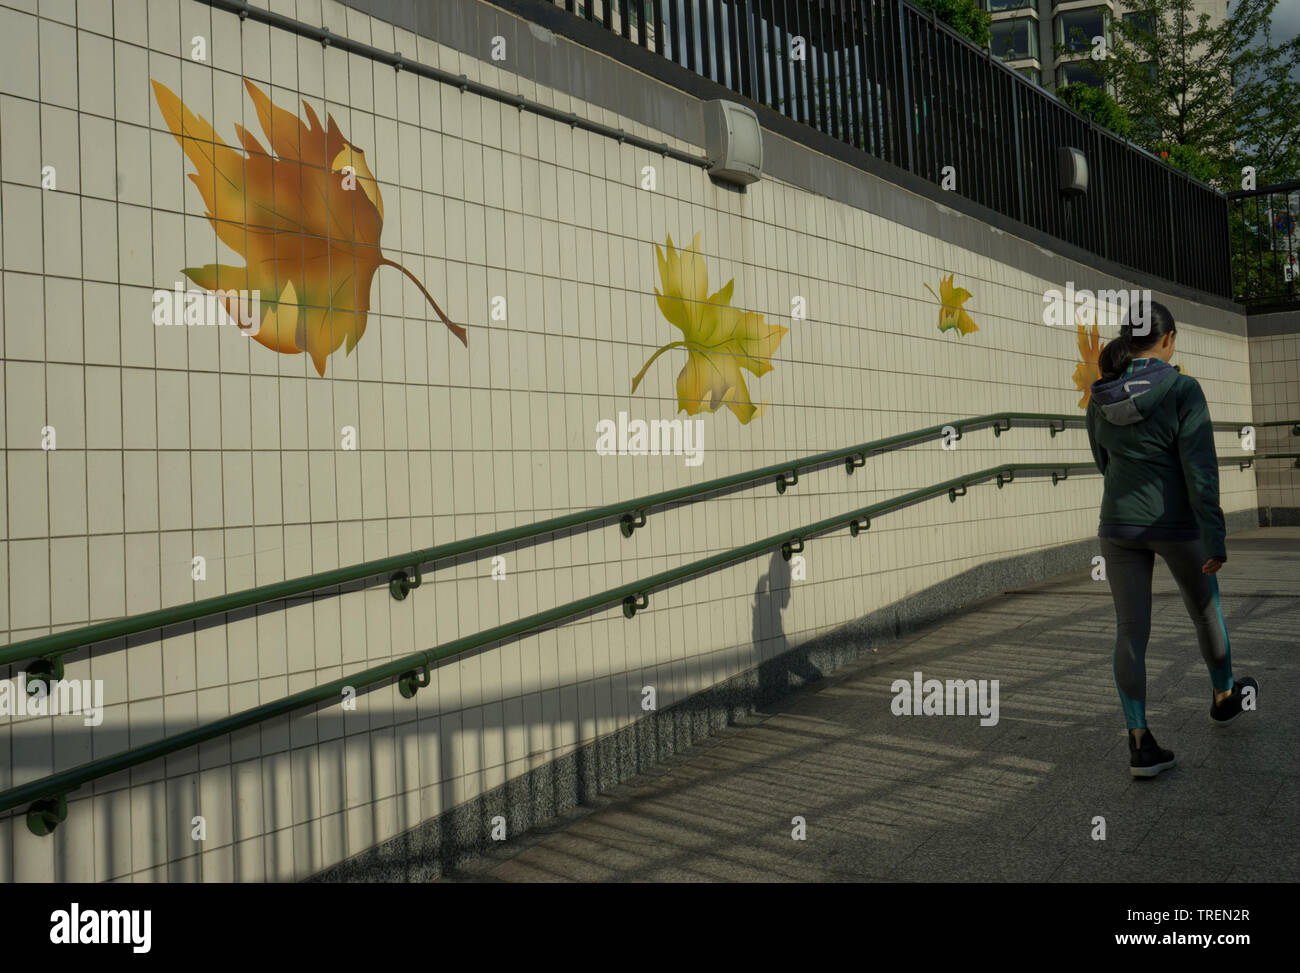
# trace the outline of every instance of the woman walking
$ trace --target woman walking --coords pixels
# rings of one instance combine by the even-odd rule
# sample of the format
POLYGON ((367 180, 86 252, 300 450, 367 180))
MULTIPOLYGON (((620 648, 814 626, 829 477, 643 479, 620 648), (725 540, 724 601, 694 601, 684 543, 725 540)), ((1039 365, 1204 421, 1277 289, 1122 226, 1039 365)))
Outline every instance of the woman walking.
POLYGON ((1129 733, 1130 773, 1135 777, 1153 777, 1175 765, 1174 753, 1160 747, 1147 726, 1145 656, 1151 625, 1153 564, 1157 553, 1167 564, 1193 622, 1212 685, 1211 723, 1227 725, 1257 701, 1258 686, 1253 678, 1233 679, 1229 641, 1221 608, 1216 574, 1226 559, 1224 516, 1219 502, 1218 467, 1210 415, 1200 384, 1170 365, 1176 336, 1175 322, 1166 306, 1147 300, 1145 322, 1135 316, 1136 302, 1116 339, 1105 345, 1099 358, 1101 378, 1093 384, 1085 418, 1091 449, 1105 480, 1099 527, 1100 546, 1115 606, 1117 629, 1112 666, 1129 733))

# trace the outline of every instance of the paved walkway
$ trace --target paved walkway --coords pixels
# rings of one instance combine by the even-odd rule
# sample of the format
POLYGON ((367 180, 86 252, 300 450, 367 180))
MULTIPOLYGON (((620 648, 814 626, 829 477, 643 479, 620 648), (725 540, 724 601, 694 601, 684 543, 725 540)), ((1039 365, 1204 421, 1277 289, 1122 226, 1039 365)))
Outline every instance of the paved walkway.
POLYGON ((1153 781, 1134 781, 1128 773, 1124 727, 1109 663, 1115 620, 1107 586, 1083 573, 1009 593, 861 660, 601 796, 596 801, 474 860, 447 879, 489 881, 1249 881, 1300 880, 1300 750, 1297 745, 1300 626, 1300 527, 1249 530, 1229 538, 1229 562, 1220 577, 1236 675, 1254 675, 1260 683, 1260 708, 1225 729, 1209 726, 1210 685, 1185 610, 1166 568, 1157 566, 1152 642, 1148 651, 1148 720, 1159 741, 1177 754, 1178 766, 1153 781), (926 678, 999 679, 1000 722, 981 728, 977 717, 893 716, 890 685, 920 669, 926 678), (795 815, 806 819, 806 840, 791 839, 795 815), (1106 840, 1092 839, 1096 816, 1105 817, 1106 840))

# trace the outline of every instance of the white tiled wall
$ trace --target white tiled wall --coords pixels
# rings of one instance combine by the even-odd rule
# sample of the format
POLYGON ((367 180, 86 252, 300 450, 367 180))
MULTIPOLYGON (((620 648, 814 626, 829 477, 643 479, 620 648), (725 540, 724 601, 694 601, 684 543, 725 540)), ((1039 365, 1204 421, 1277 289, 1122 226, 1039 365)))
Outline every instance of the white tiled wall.
MULTIPOLYGON (((715 188, 700 170, 183 0, 58 3, 0 1, 1 482, 5 485, 0 623, 9 641, 397 553, 971 415, 1003 410, 1075 411, 1075 332, 1038 325, 1043 291, 1068 279, 1047 281, 864 212, 765 178, 743 195, 715 188), (452 318, 469 326, 469 348, 452 339, 411 283, 388 267, 375 276, 368 329, 351 356, 335 352, 322 379, 305 356, 278 355, 228 328, 154 328, 150 292, 173 285, 182 267, 241 259, 220 251, 183 156, 151 97, 149 80, 161 80, 232 142, 236 122, 261 135, 240 78, 249 78, 291 112, 306 100, 364 152, 385 197, 384 253, 413 270, 452 318), (735 278, 734 303, 790 328, 764 378, 745 377, 768 413, 743 427, 727 409, 703 416, 705 464, 688 469, 679 457, 602 458, 593 451, 598 419, 673 417, 680 355, 665 354, 633 396, 630 381, 656 347, 681 337, 656 310, 654 243, 687 243, 700 231, 712 290, 735 278), (974 295, 967 306, 981 330, 965 338, 937 330, 938 306, 925 288, 950 273, 974 295), (207 64, 188 59, 192 36, 209 38, 207 64), (358 428, 360 450, 338 450, 342 426, 358 428), (489 321, 492 296, 507 297, 508 321, 489 321), (808 298, 809 319, 790 321, 792 296, 808 298), (657 192, 639 189, 642 166, 657 167, 657 192), (207 581, 189 580, 193 555, 207 558, 207 581), (40 189, 41 166, 56 166, 57 190, 40 189), (44 425, 57 428, 57 451, 39 449, 44 425)), ((958 503, 934 502, 884 517, 856 541, 843 532, 808 544, 807 580, 791 582, 778 554, 652 596, 650 610, 629 623, 617 609, 444 665, 413 701, 390 684, 361 697, 355 713, 332 707, 245 731, 83 789, 52 839, 28 835, 21 815, 0 821, 0 878, 252 880, 303 878, 635 719, 645 684, 665 707, 812 636, 971 567, 1094 533, 1100 482, 1095 477, 974 489, 958 503), (206 841, 191 840, 193 816, 206 818, 206 841)), ((220 625, 101 645, 66 676, 104 680, 106 718, 93 732, 74 718, 5 718, 0 786, 6 788, 656 571, 1008 459, 1089 458, 1083 432, 972 433, 951 453, 930 445, 873 460, 850 479, 837 469, 807 476, 783 497, 768 487, 652 516, 630 541, 609 527, 508 553, 506 581, 491 582, 487 560, 440 568, 400 604, 383 587, 278 606, 220 625)), ((276 10, 693 152, 702 151, 331 3, 283 1, 276 10)), ((1251 384, 1245 340, 1184 326, 1179 356, 1223 419, 1249 416, 1251 384)), ((1255 507, 1252 473, 1223 472, 1225 509, 1255 507)))
MULTIPOLYGON (((1250 339, 1250 352, 1252 397, 1256 407, 1254 418, 1259 422, 1295 420, 1300 416, 1300 335, 1280 335, 1250 339)), ((1258 494, 1260 506, 1300 508, 1300 476, 1293 467, 1294 460, 1260 460, 1258 471, 1258 494)), ((1261 453, 1300 453, 1300 440, 1291 434, 1292 425, 1258 429, 1257 451, 1261 453)))

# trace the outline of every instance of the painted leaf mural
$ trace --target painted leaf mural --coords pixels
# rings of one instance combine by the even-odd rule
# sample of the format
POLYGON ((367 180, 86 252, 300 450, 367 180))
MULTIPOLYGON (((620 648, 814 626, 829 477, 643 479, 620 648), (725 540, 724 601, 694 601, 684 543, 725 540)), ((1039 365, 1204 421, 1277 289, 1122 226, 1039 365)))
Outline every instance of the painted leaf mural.
POLYGON ((1095 319, 1090 332, 1085 328, 1080 314, 1076 313, 1076 323, 1079 358, 1073 377, 1076 388, 1084 394, 1077 404, 1082 409, 1086 410, 1090 401, 1092 384, 1100 378, 1099 356, 1104 346, 1100 339, 1098 326, 1095 319))
POLYGON ((959 336, 964 336, 979 329, 963 306, 973 295, 966 289, 954 286, 955 273, 940 279, 940 292, 936 293, 927 283, 922 283, 941 303, 938 327, 940 331, 957 330, 959 336))
MULTIPOLYGON (((1073 378, 1076 388, 1084 393, 1077 405, 1082 409, 1086 410, 1090 401, 1092 384, 1101 377, 1099 361, 1100 354, 1105 345, 1100 339, 1098 327, 1095 319, 1090 331, 1086 329, 1080 313, 1076 313, 1076 322, 1078 345, 1080 359, 1077 364, 1073 378)), ((1188 374, 1180 363, 1173 366, 1182 374, 1188 374)))
POLYGON ((676 379, 679 409, 691 416, 702 411, 715 412, 724 404, 745 425, 764 411, 765 405, 753 405, 742 368, 759 377, 774 369, 770 360, 789 328, 766 323, 760 314, 731 307, 734 278, 710 296, 706 261, 700 250, 700 233, 696 234, 690 247, 678 251, 669 234, 666 254, 656 245, 659 273, 663 289, 656 288, 658 305, 665 318, 683 333, 683 338, 657 349, 633 380, 631 391, 635 392, 651 365, 662 355, 678 347, 687 350, 687 359, 676 379))
POLYGON ((372 279, 381 265, 397 268, 415 283, 444 324, 465 345, 466 330, 450 321, 412 272, 384 256, 379 244, 385 210, 379 188, 361 150, 346 140, 330 114, 323 128, 311 106, 304 101, 306 124, 292 112, 276 107, 265 93, 246 80, 245 84, 271 152, 238 123, 234 127, 243 151, 225 143, 206 120, 192 112, 170 89, 155 80, 152 86, 162 116, 196 171, 188 177, 198 187, 217 237, 246 260, 246 265, 211 264, 182 271, 196 286, 216 292, 233 318, 235 294, 255 295, 261 315, 259 328, 245 333, 276 353, 309 355, 318 374, 324 376, 327 358, 343 344, 349 355, 365 332, 372 279))

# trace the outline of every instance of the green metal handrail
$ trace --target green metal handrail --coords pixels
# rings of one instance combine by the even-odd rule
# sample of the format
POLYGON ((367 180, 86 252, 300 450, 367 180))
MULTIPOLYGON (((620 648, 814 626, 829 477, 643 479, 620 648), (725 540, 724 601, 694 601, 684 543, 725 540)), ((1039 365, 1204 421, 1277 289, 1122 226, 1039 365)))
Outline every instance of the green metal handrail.
MULTIPOLYGON (((971 486, 995 479, 999 488, 1017 479, 1017 474, 1050 475, 1054 487, 1074 473, 1098 474, 1096 466, 1090 463, 1011 463, 992 467, 781 533, 662 572, 426 650, 406 656, 189 730, 17 786, 0 794, 0 813, 31 802, 27 814, 28 829, 39 836, 48 834, 67 817, 67 794, 87 783, 311 705, 342 698, 348 689, 354 692, 397 676, 401 695, 409 699, 431 682, 429 667, 433 663, 479 647, 516 638, 537 629, 620 604, 629 620, 648 606, 651 593, 778 548, 786 559, 803 550, 804 541, 847 525, 853 538, 870 528, 873 518, 946 494, 953 503, 971 486)), ((1237 464, 1244 470, 1253 463, 1254 456, 1220 457, 1219 466, 1237 464)))
MULTIPOLYGON (((414 551, 100 623, 14 642, 0 649, 0 666, 33 659, 25 669, 33 681, 63 678, 63 656, 83 646, 203 618, 394 572, 389 579, 390 593, 399 601, 422 583, 421 565, 528 540, 557 531, 589 527, 616 517, 626 538, 645 523, 649 509, 698 500, 706 496, 773 479, 779 493, 798 482, 799 474, 843 462, 849 475, 864 464, 867 458, 926 442, 952 428, 958 441, 965 433, 991 427, 996 437, 1016 423, 1029 427, 1048 426, 1052 436, 1070 426, 1082 426, 1085 417, 1075 414, 1002 412, 944 423, 921 429, 663 492, 414 551)), ((1300 420, 1280 420, 1262 423, 1214 422, 1215 430, 1292 425, 1292 435, 1300 436, 1300 420)))
MULTIPOLYGON (((997 437, 1017 422, 1024 426, 1050 426, 1053 437, 1068 426, 1083 424, 1082 415, 1004 412, 950 422, 675 489, 444 544, 130 616, 11 643, 0 649, 0 665, 33 660, 26 670, 33 680, 62 678, 62 656, 83 646, 157 629, 394 572, 389 580, 390 593, 399 601, 422 583, 421 565, 574 528, 585 528, 618 517, 625 538, 645 524, 648 510, 697 500, 707 495, 746 487, 771 480, 782 494, 802 473, 843 462, 849 475, 869 457, 925 442, 952 427, 958 440, 966 432, 992 427, 997 437)), ((1242 424, 1216 423, 1216 428, 1238 428, 1242 424)), ((1296 421, 1296 435, 1300 435, 1300 421, 1296 421)))

